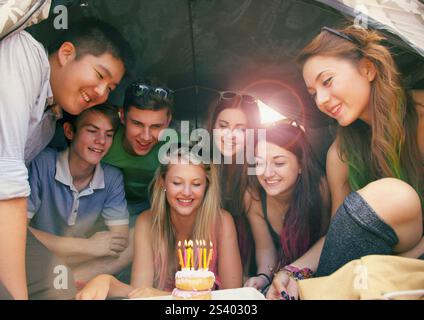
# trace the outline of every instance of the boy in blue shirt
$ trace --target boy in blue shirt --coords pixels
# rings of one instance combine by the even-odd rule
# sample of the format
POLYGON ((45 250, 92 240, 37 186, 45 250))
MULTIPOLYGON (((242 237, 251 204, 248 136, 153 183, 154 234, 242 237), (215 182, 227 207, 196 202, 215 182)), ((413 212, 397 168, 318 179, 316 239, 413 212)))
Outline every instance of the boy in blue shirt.
POLYGON ((119 119, 117 111, 113 106, 99 105, 83 111, 74 121, 64 123, 64 133, 70 144, 68 148, 61 152, 48 148, 41 152, 31 163, 29 170, 29 180, 31 188, 31 194, 28 201, 28 212, 29 226, 34 235, 50 250, 65 261, 72 269, 99 257, 118 257, 128 244, 128 214, 122 174, 119 169, 107 164, 99 163, 108 151, 112 143, 114 133, 119 123, 119 119), (98 232, 89 237, 96 222, 101 214, 109 231, 98 232))

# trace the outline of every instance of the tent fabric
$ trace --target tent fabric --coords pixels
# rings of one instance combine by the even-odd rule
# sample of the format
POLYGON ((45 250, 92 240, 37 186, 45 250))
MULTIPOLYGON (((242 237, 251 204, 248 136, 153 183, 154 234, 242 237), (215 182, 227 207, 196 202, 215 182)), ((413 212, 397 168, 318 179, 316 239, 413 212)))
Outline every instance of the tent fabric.
MULTIPOLYGON (((110 22, 123 32, 131 42, 137 57, 137 63, 133 73, 133 78, 156 76, 168 84, 172 89, 176 89, 176 118, 181 119, 190 119, 197 118, 196 125, 202 124, 207 114, 208 105, 219 95, 194 87, 199 86, 223 90, 248 90, 266 103, 269 103, 291 118, 295 118, 309 127, 320 127, 328 125, 328 119, 315 108, 305 88, 299 71, 293 60, 299 50, 319 31, 321 24, 335 25, 341 23, 343 16, 329 13, 314 5, 300 1, 288 0, 243 0, 239 1, 201 0, 161 0, 151 1, 128 0, 123 2, 108 0, 91 0, 87 7, 73 7, 68 10, 70 23, 84 16, 95 16, 110 22), (286 110, 288 106, 279 97, 284 97, 288 86, 293 88, 304 102, 304 108, 286 110)), ((49 20, 32 33, 41 41, 47 43, 52 34, 51 22, 54 18, 53 14, 49 20)), ((111 98, 111 102, 118 105, 122 103, 124 90, 130 79, 126 79, 111 98)))
POLYGON ((357 18, 358 23, 369 23, 375 28, 380 29, 384 29, 398 36, 407 44, 420 55, 424 57, 424 4, 417 0, 335 0, 317 0, 323 3, 349 15, 357 18))
MULTIPOLYGON (((294 62, 295 56, 319 31, 324 25, 337 27, 346 23, 345 14, 341 9, 329 10, 338 1, 326 1, 330 4, 309 0, 241 0, 237 1, 209 0, 128 0, 124 2, 109 0, 90 0, 87 7, 74 6, 68 10, 70 23, 83 16, 95 16, 110 22, 123 32, 131 42, 137 57, 137 63, 133 71, 133 77, 125 80, 111 97, 111 102, 117 105, 122 104, 125 86, 134 78, 157 77, 176 90, 176 119, 194 120, 196 127, 204 123, 209 105, 220 94, 200 88, 205 87, 220 90, 243 90, 255 95, 263 101, 288 117, 296 119, 306 127, 318 128, 327 126, 331 120, 317 110, 307 92, 302 79, 300 71, 294 62), (295 92, 301 101, 301 107, 293 107, 286 99, 290 91, 295 92)), ((417 69, 417 55, 401 47, 397 55, 407 74, 417 69)), ((52 36, 52 20, 56 17, 52 13, 50 20, 33 29, 33 34, 41 41, 47 43, 52 36)), ((389 0, 375 0, 389 5, 389 0)), ((415 32, 421 37, 424 32, 415 32)), ((53 5, 64 1, 53 1, 53 5)))
MULTIPOLYGON (((96 16, 106 20, 118 27, 132 43, 137 55, 137 65, 133 72, 133 77, 156 76, 168 83, 184 99, 177 99, 178 118, 185 119, 196 117, 196 127, 206 117, 207 105, 217 96, 198 88, 203 87, 222 89, 249 90, 267 103, 269 91, 263 89, 268 85, 274 93, 271 101, 277 110, 309 127, 319 127, 328 125, 328 119, 316 110, 304 87, 299 71, 292 61, 299 50, 325 25, 332 26, 342 25, 343 14, 355 17, 360 9, 366 12, 374 22, 372 26, 389 30, 403 39, 398 45, 405 44, 422 55, 424 51, 423 4, 416 0, 366 0, 298 0, 243 0, 230 2, 219 0, 169 0, 146 1, 130 0, 123 2, 108 0, 97 0, 83 1, 89 5, 75 6, 82 1, 53 0, 52 9, 57 5, 72 4, 68 19, 72 21, 83 16, 96 16), (290 110, 285 102, 278 99, 279 91, 286 97, 287 85, 298 94, 304 107, 297 110, 290 110), (327 8, 336 8, 332 12, 327 8)), ((403 64, 410 83, 416 83, 423 79, 421 69, 417 67, 417 61, 408 50, 403 50, 397 59, 403 64)), ((52 12, 49 21, 42 28, 35 27, 33 33, 45 44, 52 36, 51 24, 55 17, 52 12)), ((126 79, 111 98, 111 102, 118 105, 122 104, 124 88, 131 79, 126 79)), ((3 4, 12 0, 0 0, 3 4)))
MULTIPOLYGON (((136 78, 157 77, 176 91, 174 120, 190 120, 190 129, 204 126, 208 115, 208 107, 220 94, 210 89, 244 91, 255 96, 287 117, 295 120, 307 128, 307 135, 319 158, 324 163, 327 149, 333 138, 334 133, 328 125, 334 122, 318 110, 306 90, 301 73, 294 60, 299 51, 325 26, 336 27, 346 25, 347 17, 354 17, 352 7, 338 1, 296 0, 241 0, 235 1, 213 0, 128 0, 124 1, 106 0, 89 0, 87 6, 78 6, 79 1, 55 0, 51 7, 69 2, 76 4, 68 8, 69 24, 82 17, 93 16, 109 22, 118 28, 131 43, 136 55, 136 64, 132 71, 132 77, 125 78, 110 97, 110 102, 116 105, 122 105, 125 87, 136 78)), ((415 38, 409 39, 408 31, 393 14, 394 9, 386 12, 402 39, 387 33, 393 46, 394 56, 411 87, 424 88, 424 58, 411 48, 410 42, 416 44, 415 38), (402 38, 408 38, 408 43, 403 42, 402 38)), ((56 14, 51 13, 49 19, 31 28, 30 32, 47 46, 56 31, 52 26, 56 14)), ((424 33, 417 29, 411 35, 419 39, 424 33)), ((388 6, 391 0, 376 0, 379 4, 388 6)))

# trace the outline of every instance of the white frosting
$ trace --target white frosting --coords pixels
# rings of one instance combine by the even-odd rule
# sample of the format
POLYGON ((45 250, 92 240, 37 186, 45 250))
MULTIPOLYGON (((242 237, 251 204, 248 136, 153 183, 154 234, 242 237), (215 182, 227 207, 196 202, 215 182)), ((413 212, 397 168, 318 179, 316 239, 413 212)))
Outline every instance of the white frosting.
POLYGON ((175 275, 175 278, 188 278, 186 277, 193 278, 206 278, 213 277, 211 278, 215 279, 214 273, 208 270, 204 269, 193 270, 187 269, 182 269, 181 271, 177 271, 175 275))
POLYGON ((188 298, 190 298, 194 296, 207 294, 211 292, 211 290, 197 291, 188 291, 180 290, 176 288, 175 287, 171 295, 187 299, 188 298))

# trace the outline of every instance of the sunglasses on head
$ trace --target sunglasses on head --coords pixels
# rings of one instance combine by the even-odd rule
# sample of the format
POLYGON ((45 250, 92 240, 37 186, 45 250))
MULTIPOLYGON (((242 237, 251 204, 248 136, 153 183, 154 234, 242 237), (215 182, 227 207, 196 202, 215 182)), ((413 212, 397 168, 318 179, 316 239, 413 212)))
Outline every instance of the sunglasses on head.
POLYGON ((220 100, 229 100, 233 99, 237 97, 241 99, 240 100, 244 101, 250 104, 251 103, 252 104, 257 102, 257 99, 254 97, 253 96, 241 93, 239 93, 231 91, 223 91, 219 92, 220 96, 220 100))
POLYGON ((350 36, 344 33, 329 27, 324 26, 324 27, 321 28, 321 31, 326 31, 334 35, 338 36, 342 38, 359 46, 361 45, 359 41, 357 39, 350 36))
POLYGON ((168 88, 162 87, 157 87, 151 86, 144 84, 134 84, 132 85, 133 89, 133 94, 138 97, 144 97, 150 95, 156 95, 160 97, 165 98, 172 99, 174 91, 168 88))

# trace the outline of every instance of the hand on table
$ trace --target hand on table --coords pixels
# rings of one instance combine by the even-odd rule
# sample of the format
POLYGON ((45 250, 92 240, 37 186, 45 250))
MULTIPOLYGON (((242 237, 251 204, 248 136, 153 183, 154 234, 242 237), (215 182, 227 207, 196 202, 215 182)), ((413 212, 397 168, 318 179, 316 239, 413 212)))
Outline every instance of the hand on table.
POLYGON ((244 287, 252 287, 260 291, 265 288, 268 284, 268 280, 265 277, 261 276, 257 276, 249 278, 246 282, 245 281, 244 287))
POLYGON ((270 300, 294 300, 298 299, 298 286, 296 280, 288 275, 285 271, 281 271, 275 275, 272 283, 265 297, 270 300))
POLYGON ((158 296, 163 296, 168 295, 171 293, 159 290, 154 288, 148 287, 143 287, 134 290, 128 294, 128 298, 132 299, 137 298, 151 297, 158 296))
POLYGON ((76 300, 106 300, 110 287, 110 275, 99 275, 87 283, 82 290, 78 292, 76 296, 76 300))

